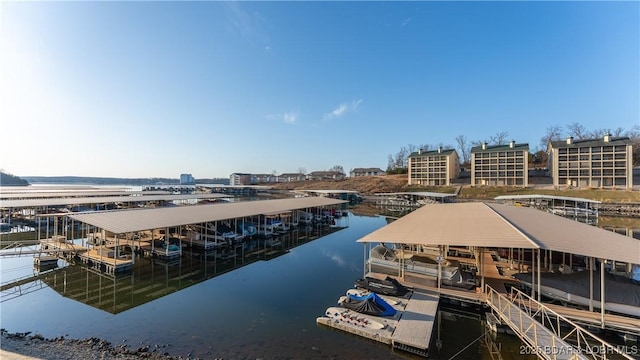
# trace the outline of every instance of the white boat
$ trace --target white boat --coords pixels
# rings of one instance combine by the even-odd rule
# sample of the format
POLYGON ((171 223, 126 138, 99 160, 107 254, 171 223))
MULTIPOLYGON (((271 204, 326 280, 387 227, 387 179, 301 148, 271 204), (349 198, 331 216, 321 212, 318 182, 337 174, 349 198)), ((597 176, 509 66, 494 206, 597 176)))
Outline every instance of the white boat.
POLYGON ((409 272, 426 275, 437 278, 441 271, 442 284, 450 286, 461 287, 467 289, 475 288, 476 284, 472 274, 461 271, 455 262, 449 261, 441 258, 440 269, 436 258, 429 254, 419 254, 407 253, 401 254, 400 250, 388 248, 382 245, 378 245, 371 249, 368 261, 371 265, 375 265, 395 270, 399 269, 402 262, 405 272, 409 272))
POLYGON ((309 212, 308 212, 301 210, 297 210, 297 212, 298 222, 304 224, 310 224, 313 222, 314 216, 309 212))
POLYGON ((330 307, 325 311, 325 316, 335 322, 342 324, 360 328, 364 328, 376 330, 384 329, 387 325, 375 320, 369 316, 358 313, 349 309, 337 307, 330 307))

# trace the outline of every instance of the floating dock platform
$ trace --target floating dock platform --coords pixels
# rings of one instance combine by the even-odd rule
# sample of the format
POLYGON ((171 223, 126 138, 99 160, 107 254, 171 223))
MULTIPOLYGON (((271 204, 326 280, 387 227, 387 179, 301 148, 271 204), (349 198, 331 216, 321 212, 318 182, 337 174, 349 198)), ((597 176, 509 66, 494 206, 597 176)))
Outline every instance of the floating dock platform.
POLYGON ((430 342, 439 301, 439 293, 422 289, 416 289, 403 297, 387 297, 398 302, 393 306, 397 311, 396 315, 389 317, 382 317, 365 315, 343 308, 330 307, 324 317, 317 317, 317 323, 386 344, 398 349, 426 357, 428 356, 430 342), (335 309, 343 309, 346 313, 336 314, 335 309), (383 326, 368 326, 372 323, 379 323, 383 326))

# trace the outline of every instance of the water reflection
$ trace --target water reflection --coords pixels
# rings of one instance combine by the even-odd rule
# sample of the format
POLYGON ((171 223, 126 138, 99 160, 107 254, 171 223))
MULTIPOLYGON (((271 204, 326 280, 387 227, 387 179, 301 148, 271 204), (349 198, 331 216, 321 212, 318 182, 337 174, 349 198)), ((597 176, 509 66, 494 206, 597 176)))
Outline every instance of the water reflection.
MULTIPOLYGON (((42 274, 40 280, 63 296, 111 313, 116 314, 146 303, 225 273, 259 261, 268 261, 287 253, 293 248, 327 235, 344 229, 344 227, 311 226, 296 229, 277 237, 278 242, 257 238, 246 240, 241 252, 228 259, 219 259, 212 253, 184 250, 181 258, 168 262, 150 258, 137 258, 130 274, 114 276, 104 274, 82 265, 71 265, 53 272, 42 274)), ((338 254, 333 254, 334 261, 345 264, 338 254)))

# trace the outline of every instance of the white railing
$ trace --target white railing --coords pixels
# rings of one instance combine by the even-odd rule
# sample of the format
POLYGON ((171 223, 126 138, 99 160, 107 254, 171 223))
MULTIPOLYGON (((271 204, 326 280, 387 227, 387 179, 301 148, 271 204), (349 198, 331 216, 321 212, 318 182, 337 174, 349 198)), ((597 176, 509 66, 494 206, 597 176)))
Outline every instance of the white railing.
POLYGON ((633 359, 628 348, 611 344, 597 337, 578 325, 522 292, 512 287, 509 296, 502 295, 487 285, 486 289, 487 303, 500 318, 505 323, 519 336, 528 347, 532 354, 545 359, 633 359))

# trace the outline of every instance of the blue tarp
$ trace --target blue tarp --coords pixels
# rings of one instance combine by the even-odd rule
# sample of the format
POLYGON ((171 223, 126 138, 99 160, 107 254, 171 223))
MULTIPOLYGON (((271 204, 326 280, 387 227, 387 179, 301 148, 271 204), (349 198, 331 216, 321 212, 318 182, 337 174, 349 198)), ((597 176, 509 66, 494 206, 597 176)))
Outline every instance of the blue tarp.
POLYGON ((373 302, 374 304, 379 306, 383 311, 378 314, 374 314, 381 316, 392 316, 396 314, 396 310, 389 304, 380 297, 374 292, 370 292, 369 294, 362 296, 355 295, 351 294, 348 294, 349 303, 368 302, 373 302))

